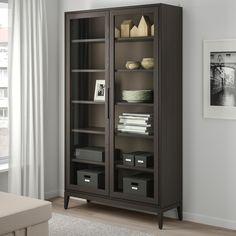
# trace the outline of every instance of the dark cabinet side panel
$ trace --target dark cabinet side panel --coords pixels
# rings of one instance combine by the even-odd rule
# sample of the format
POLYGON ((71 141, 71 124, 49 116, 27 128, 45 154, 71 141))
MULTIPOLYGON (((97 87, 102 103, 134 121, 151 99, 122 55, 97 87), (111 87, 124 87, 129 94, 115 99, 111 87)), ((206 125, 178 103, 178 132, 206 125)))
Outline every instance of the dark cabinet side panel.
POLYGON ((182 201, 182 9, 177 7, 168 6, 162 5, 159 9, 159 27, 160 25, 159 34, 160 32, 159 39, 159 61, 160 59, 159 67, 159 97, 160 101, 159 114, 159 182, 159 201, 160 207, 165 207, 182 201))

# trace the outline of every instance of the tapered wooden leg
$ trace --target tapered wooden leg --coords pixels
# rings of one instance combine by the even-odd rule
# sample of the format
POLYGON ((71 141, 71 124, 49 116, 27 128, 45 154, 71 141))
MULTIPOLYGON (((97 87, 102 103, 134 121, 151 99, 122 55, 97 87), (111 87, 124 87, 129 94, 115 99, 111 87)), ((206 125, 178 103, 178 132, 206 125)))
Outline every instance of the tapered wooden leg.
POLYGON ((183 219, 183 211, 182 206, 183 205, 177 207, 178 216, 178 218, 181 222, 183 219))
POLYGON ((68 207, 70 196, 66 194, 64 194, 64 209, 68 209, 68 207))
POLYGON ((90 203, 91 201, 87 199, 87 203, 90 203))
POLYGON ((158 215, 158 219, 159 229, 161 230, 163 227, 163 212, 160 212, 158 215))

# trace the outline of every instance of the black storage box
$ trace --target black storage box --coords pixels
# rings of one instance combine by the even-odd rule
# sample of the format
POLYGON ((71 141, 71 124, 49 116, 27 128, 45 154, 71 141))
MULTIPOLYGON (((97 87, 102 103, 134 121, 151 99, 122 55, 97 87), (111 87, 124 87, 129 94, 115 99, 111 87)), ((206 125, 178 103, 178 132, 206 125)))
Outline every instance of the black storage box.
POLYGON ((123 165, 132 166, 134 166, 135 161, 134 156, 135 158, 134 154, 136 153, 132 152, 129 152, 131 153, 123 153, 122 155, 123 161, 123 165))
POLYGON ((76 148, 75 153, 76 158, 80 160, 94 161, 99 162, 104 162, 105 152, 105 148, 103 147, 82 147, 80 148, 76 148))
POLYGON ((104 175, 104 171, 100 170, 86 169, 82 170, 78 170, 77 173, 77 184, 79 185, 86 186, 94 188, 104 188, 105 180, 104 175))
POLYGON ((135 166, 138 167, 148 168, 149 167, 153 167, 154 162, 152 161, 154 160, 153 157, 153 153, 149 152, 140 152, 135 155, 135 166))
POLYGON ((129 194, 136 194, 141 196, 145 196, 145 197, 149 196, 149 197, 153 196, 153 177, 150 175, 143 174, 139 174, 131 177, 123 177, 123 192, 129 194))

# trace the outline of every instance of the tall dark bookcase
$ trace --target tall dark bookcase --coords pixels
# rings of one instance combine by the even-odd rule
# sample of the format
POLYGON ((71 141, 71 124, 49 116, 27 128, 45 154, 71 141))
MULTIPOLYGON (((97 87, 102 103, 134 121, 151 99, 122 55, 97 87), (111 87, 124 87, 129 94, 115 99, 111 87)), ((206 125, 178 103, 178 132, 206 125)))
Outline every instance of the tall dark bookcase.
POLYGON ((147 5, 72 12, 65 12, 65 163, 65 209, 67 209, 70 196, 82 198, 106 205, 150 213, 158 215, 159 228, 163 228, 163 215, 165 211, 176 208, 180 220, 182 220, 182 7, 161 4, 147 5), (140 113, 153 113, 153 135, 148 135, 129 133, 124 133, 117 131, 119 117, 123 112, 140 113), (140 37, 115 38, 115 27, 119 27, 123 20, 130 19, 137 25, 142 15, 148 16, 154 27, 154 36, 140 37), (124 177, 135 173, 148 174, 152 179, 152 192, 146 196, 124 193, 122 182, 124 177), (136 150, 154 153, 154 163, 152 167, 146 168, 123 165, 120 153, 138 151, 136 150), (104 175, 104 184, 96 188, 77 184, 77 170, 90 170, 99 169, 104 175), (141 89, 148 89, 153 90, 153 100, 146 103, 129 103, 122 101, 120 92, 124 89, 134 90, 141 89), (80 160, 75 157, 75 149, 89 146, 105 147, 105 157, 103 163, 90 160, 80 160), (143 69, 131 70, 126 69, 125 64, 128 60, 140 60, 146 57, 154 57, 154 69, 148 70, 143 69), (105 101, 94 101, 94 93, 96 80, 105 80, 105 101))

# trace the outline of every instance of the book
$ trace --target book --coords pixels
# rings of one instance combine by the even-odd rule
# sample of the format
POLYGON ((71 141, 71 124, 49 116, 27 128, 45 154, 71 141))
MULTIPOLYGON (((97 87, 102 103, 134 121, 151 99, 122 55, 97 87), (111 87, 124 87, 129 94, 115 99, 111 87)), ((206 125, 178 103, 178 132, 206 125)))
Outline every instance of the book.
POLYGON ((152 121, 150 120, 146 120, 148 121, 144 120, 132 119, 121 118, 119 119, 119 123, 121 123, 127 125, 132 125, 143 126, 147 126, 152 125, 152 121))
POLYGON ((122 119, 128 119, 139 120, 143 120, 148 121, 152 120, 152 118, 146 117, 142 117, 132 116, 128 116, 120 115, 119 118, 122 119))
POLYGON ((151 113, 127 113, 125 112, 121 115, 126 116, 142 117, 151 117, 154 115, 151 113))
POLYGON ((128 125, 118 124, 117 128, 120 129, 124 129, 138 131, 151 131, 152 129, 152 127, 151 126, 147 127, 143 126, 134 126, 128 125))
POLYGON ((119 129, 118 131, 122 132, 133 133, 138 134, 149 135, 152 133, 144 131, 139 131, 127 129, 119 129))

